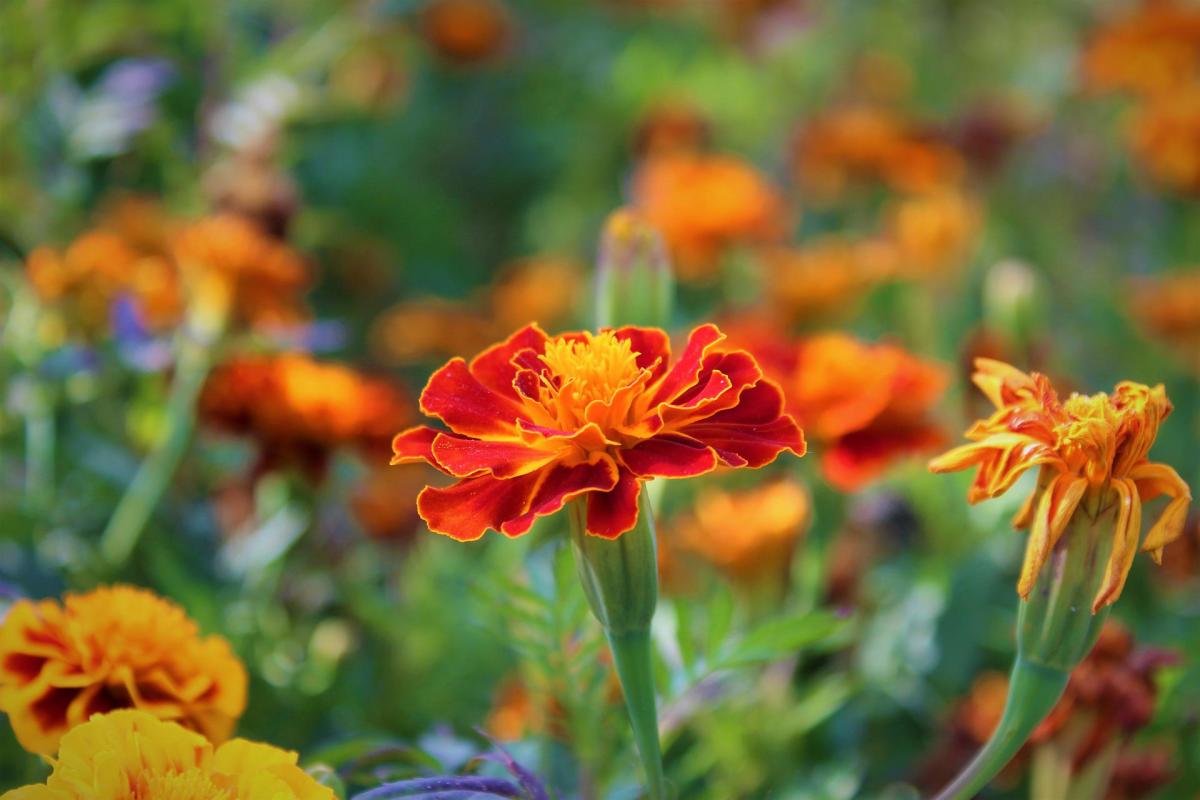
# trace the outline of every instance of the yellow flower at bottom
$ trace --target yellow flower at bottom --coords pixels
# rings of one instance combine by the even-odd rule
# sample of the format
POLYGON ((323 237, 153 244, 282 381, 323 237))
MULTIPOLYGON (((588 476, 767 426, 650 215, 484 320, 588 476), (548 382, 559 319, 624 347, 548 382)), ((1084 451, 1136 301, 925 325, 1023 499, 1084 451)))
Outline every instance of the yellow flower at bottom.
POLYGON ((1181 535, 1192 494, 1173 468, 1147 460, 1160 426, 1172 408, 1161 385, 1153 387, 1122 381, 1111 394, 1073 395, 1062 402, 1044 374, 1026 374, 1004 363, 978 358, 973 380, 998 410, 989 419, 977 421, 965 434, 973 442, 950 451, 929 464, 933 472, 957 471, 974 466, 979 467, 967 500, 972 503, 1004 494, 1031 467, 1040 466, 1039 484, 1013 523, 1019 528, 1032 528, 1017 591, 1027 599, 1040 572, 1076 513, 1088 513, 1094 518, 1115 514, 1114 543, 1092 611, 1114 603, 1122 590, 1141 537, 1142 504, 1163 494, 1171 499, 1140 545, 1159 564, 1163 547, 1181 535))
POLYGON ((267 745, 236 739, 216 748, 202 736, 138 710, 125 710, 96 715, 64 736, 52 772, 45 784, 25 786, 5 793, 0 800, 333 800, 333 791, 322 786, 297 766, 297 754, 267 745))

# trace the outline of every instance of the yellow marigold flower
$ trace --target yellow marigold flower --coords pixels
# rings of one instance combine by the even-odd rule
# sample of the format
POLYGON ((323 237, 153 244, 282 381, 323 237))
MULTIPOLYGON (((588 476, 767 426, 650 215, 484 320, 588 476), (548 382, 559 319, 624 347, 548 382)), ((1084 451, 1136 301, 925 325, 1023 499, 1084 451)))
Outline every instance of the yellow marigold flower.
POLYGON ((0 800, 334 800, 334 791, 319 784, 298 766, 296 753, 238 738, 216 747, 202 736, 140 710, 123 710, 95 715, 64 736, 52 772, 45 784, 25 786, 5 793, 0 800))
POLYGON ((1115 601, 1122 590, 1141 536, 1142 503, 1163 494, 1171 499, 1140 545, 1159 564, 1163 547, 1181 535, 1192 494, 1173 468, 1147 460, 1160 426, 1172 409, 1161 384, 1153 388, 1132 382, 1120 382, 1112 394, 1073 395, 1062 401, 1044 374, 1026 374, 1000 361, 977 360, 974 381, 998 410, 989 418, 975 422, 965 434, 973 443, 956 448, 934 460, 929 467, 936 473, 979 467, 967 498, 972 503, 1004 494, 1030 467, 1040 467, 1039 483, 1014 522, 1018 528, 1032 527, 1017 591, 1025 598, 1074 514, 1083 512, 1094 518, 1116 513, 1113 545, 1101 586, 1093 602, 1093 612, 1115 601))
POLYGON ((793 480, 773 480, 748 490, 733 492, 709 487, 696 498, 692 512, 671 526, 673 537, 681 550, 695 554, 736 583, 751 586, 767 581, 785 581, 796 544, 804 534, 810 519, 810 499, 804 487, 793 480))
POLYGON ((54 754, 63 735, 96 714, 132 706, 164 719, 175 720, 219 743, 230 735, 246 704, 246 672, 224 639, 214 636, 201 638, 195 625, 179 607, 145 590, 125 585, 66 595, 61 605, 53 600, 16 602, 0 625, 0 706, 8 715, 19 742, 29 751, 46 755, 54 754))

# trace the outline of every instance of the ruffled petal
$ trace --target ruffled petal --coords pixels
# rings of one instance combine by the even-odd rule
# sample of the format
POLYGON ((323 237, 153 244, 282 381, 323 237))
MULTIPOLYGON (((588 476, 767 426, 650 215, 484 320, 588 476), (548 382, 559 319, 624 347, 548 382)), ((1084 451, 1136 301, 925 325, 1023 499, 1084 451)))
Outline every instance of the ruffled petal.
POLYGON ((693 330, 683 351, 676 362, 653 389, 653 395, 649 404, 650 408, 673 400, 696 384, 706 355, 709 349, 724 339, 724 336, 714 324, 704 324, 693 330))
POLYGON ((514 402, 521 400, 512 386, 519 368, 513 362, 515 357, 524 350, 531 350, 538 353, 542 352, 548 337, 535 322, 516 332, 504 342, 493 346, 475 357, 469 365, 469 371, 484 387, 514 402))
POLYGON ((554 460, 558 456, 557 450, 531 447, 519 442, 482 440, 439 434, 435 439, 431 448, 436 464, 455 477, 464 477, 481 472, 487 472, 499 478, 510 478, 536 470, 554 460))
POLYGON ((801 457, 807 450, 802 432, 794 419, 782 413, 783 394, 777 385, 764 380, 743 392, 736 407, 716 414, 704 420, 681 428, 678 432, 713 448, 723 463, 732 466, 761 467, 771 462, 785 449, 801 457))
POLYGON ((639 368, 650 370, 650 381, 657 380, 667 369, 670 358, 670 345, 668 335, 660 329, 629 326, 614 330, 614 335, 618 340, 629 341, 633 352, 637 354, 636 364, 639 368))
POLYGON ((621 452, 621 461, 636 475, 642 477, 656 477, 679 478, 697 476, 716 469, 718 460, 714 451, 703 444, 687 437, 669 434, 652 438, 621 452))
POLYGON ((1103 580, 1091 607, 1093 613, 1114 602, 1121 593, 1136 554, 1141 530, 1141 503, 1136 486, 1129 480, 1116 479, 1111 483, 1118 497, 1118 513, 1111 554, 1106 565, 1103 580))
POLYGON ((609 539, 614 539, 633 528, 637 522, 639 510, 640 480, 628 470, 621 469, 617 483, 612 490, 604 492, 593 492, 588 495, 587 520, 587 533, 609 539))
POLYGON ((483 438, 513 436, 516 421, 527 418, 516 402, 498 394, 480 382, 469 370, 464 359, 454 358, 432 375, 421 395, 420 406, 424 414, 441 419, 456 433, 483 438))
POLYGON ((541 479, 526 513, 502 524, 499 530, 506 535, 515 537, 528 531, 537 517, 552 514, 560 510, 569 500, 586 492, 607 492, 614 488, 618 480, 618 470, 611 458, 605 457, 594 463, 585 463, 572 466, 555 465, 542 472, 541 479))
POLYGON ((464 479, 447 488, 426 487, 417 498, 418 513, 433 532, 445 534, 459 541, 473 541, 481 538, 488 529, 499 530, 505 522, 516 518, 527 512, 539 479, 539 473, 533 472, 519 477, 503 479, 487 475, 464 479))
POLYGON ((395 436, 392 443, 393 456, 389 464, 394 465, 421 461, 438 466, 437 462, 432 453, 432 444, 440 432, 427 426, 416 426, 403 431, 395 436))

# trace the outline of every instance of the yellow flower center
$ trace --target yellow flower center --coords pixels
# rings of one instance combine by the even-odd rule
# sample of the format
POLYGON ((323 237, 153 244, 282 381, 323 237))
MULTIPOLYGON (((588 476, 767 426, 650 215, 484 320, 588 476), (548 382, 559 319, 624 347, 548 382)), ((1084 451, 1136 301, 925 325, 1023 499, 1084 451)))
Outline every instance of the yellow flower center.
POLYGON ((557 378, 559 404, 563 403, 581 411, 594 401, 610 402, 617 390, 633 381, 640 371, 636 363, 637 357, 628 340, 620 340, 611 332, 607 331, 596 335, 585 333, 582 340, 557 339, 547 342, 541 359, 553 376, 557 378))

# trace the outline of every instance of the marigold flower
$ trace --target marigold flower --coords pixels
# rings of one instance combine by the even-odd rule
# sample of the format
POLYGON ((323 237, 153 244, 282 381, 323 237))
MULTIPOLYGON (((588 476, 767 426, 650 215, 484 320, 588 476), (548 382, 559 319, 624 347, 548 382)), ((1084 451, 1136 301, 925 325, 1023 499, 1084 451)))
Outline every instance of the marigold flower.
POLYGON ((140 710, 125 710, 95 715, 65 735, 52 772, 44 784, 27 786, 4 793, 0 800, 133 800, 137 798, 170 798, 174 800, 209 800, 213 798, 237 798, 241 800, 334 800, 334 791, 319 784, 297 765, 297 753, 237 738, 217 747, 197 734, 140 710))
POLYGON ((1143 3, 1130 13, 1114 20, 1099 29, 1085 49, 1081 63, 1082 81, 1087 88, 1100 92, 1128 92, 1143 96, 1163 93, 1192 80, 1200 73, 1200 9, 1188 4, 1156 0, 1143 3))
POLYGON ((801 247, 766 249, 759 254, 765 269, 770 302, 790 319, 809 322, 844 315, 873 287, 894 273, 898 262, 896 248, 889 243, 871 239, 858 241, 832 236, 813 241, 801 247))
POLYGON ((426 359, 441 359, 469 354, 477 351, 493 339, 493 327, 482 311, 466 303, 433 298, 423 298, 399 304, 382 313, 372 326, 370 337, 372 351, 381 359, 389 363, 408 364, 426 359))
POLYGON ((743 161, 729 156, 678 153, 648 158, 642 162, 633 178, 632 203, 665 238, 671 251, 678 276, 686 280, 701 280, 711 277, 718 264, 719 257, 727 247, 741 243, 759 243, 777 239, 784 231, 784 206, 781 196, 762 174, 743 161))
POLYGON ((979 213, 973 202, 960 190, 943 190, 906 197, 893 205, 888 218, 887 237, 896 247, 900 270, 915 277, 926 276, 962 262, 969 254, 979 228, 979 213))
POLYGON ((1200 134, 1200 81, 1173 91, 1167 95, 1143 102, 1133 115, 1129 132, 1131 152, 1151 178, 1171 190, 1189 193, 1200 191, 1200 148, 1195 144, 1200 134))
POLYGON ((140 588, 116 586, 65 596, 63 602, 22 600, 13 605, 0 625, 0 706, 8 715, 18 740, 29 751, 52 756, 64 734, 97 713, 132 707, 164 719, 174 720, 218 743, 229 736, 246 703, 246 672, 223 638, 212 636, 201 638, 195 625, 178 606, 140 588))
POLYGON ((794 138, 792 162, 796 179, 812 197, 833 200, 857 183, 878 181, 902 192, 920 192, 938 189, 958 183, 964 174, 963 158, 955 149, 937 136, 891 110, 878 105, 858 103, 832 109, 806 124, 794 138))
POLYGON ((549 336, 532 324, 468 362, 456 358, 434 373, 421 395, 421 411, 444 421, 450 432, 417 426, 395 437, 393 463, 425 461, 460 480, 449 488, 426 487, 418 498, 418 511, 433 530, 463 541, 478 539, 489 527, 512 537, 528 532, 536 517, 555 513, 570 499, 587 494, 587 533, 611 539, 635 527, 641 482, 653 477, 688 477, 709 472, 719 465, 761 467, 786 449, 802 456, 806 447, 798 425, 783 410, 783 395, 747 352, 723 348, 724 335, 710 323, 694 330, 678 359, 670 365, 670 345, 663 330, 636 327, 549 336))
POLYGON ((216 368, 208 378, 198 403, 200 417, 214 426, 238 434, 254 436, 261 445, 264 467, 294 463, 318 477, 331 450, 341 446, 355 446, 382 458, 392 433, 412 419, 409 401, 392 383, 363 375, 344 365, 317 361, 304 354, 290 353, 273 356, 248 356, 236 358, 216 368))
POLYGON ((432 470, 425 466, 413 464, 402 467, 383 467, 374 470, 361 482, 350 499, 350 507, 355 517, 366 533, 373 538, 384 540, 400 540, 409 538, 416 530, 419 518, 416 512, 416 499, 420 492, 429 482, 432 470))
POLYGON ((199 302, 212 305, 214 314, 231 316, 236 321, 254 325, 294 324, 305 316, 299 297, 309 284, 309 271, 303 258, 286 244, 268 235, 260 228, 246 219, 232 214, 219 214, 184 225, 172 235, 171 248, 182 275, 199 302))
POLYGON ((734 492, 711 488, 702 491, 696 499, 691 512, 670 526, 671 537, 681 550, 695 554, 709 563, 735 583, 751 587, 766 581, 783 582, 786 578, 796 544, 804 534, 810 519, 811 505, 807 490, 797 482, 785 479, 772 481, 746 490, 734 492))
POLYGON ((634 131, 633 152, 640 158, 679 153, 695 153, 701 151, 708 143, 710 136, 708 120, 698 108, 686 101, 676 100, 662 102, 649 109, 634 131))
POLYGON ((579 265, 566 259, 549 256, 541 256, 516 261, 502 268, 490 289, 490 302, 493 319, 506 331, 524 324, 533 318, 547 323, 567 320, 572 315, 582 291, 583 271, 579 265))
POLYGON ((836 332, 804 337, 788 346, 765 340, 749 345, 770 375, 784 387, 789 412, 823 448, 822 469, 827 480, 842 491, 854 491, 876 478, 899 459, 936 449, 945 441, 941 429, 929 420, 929 412, 940 398, 948 379, 943 366, 920 360, 894 344, 870 344, 836 332))
POLYGON ((1164 494, 1170 501, 1141 544, 1159 564, 1163 548, 1181 534, 1192 495, 1173 468, 1147 460, 1160 426, 1172 408, 1161 385, 1153 387, 1122 381, 1112 394, 1079 395, 1061 401, 1047 378, 1039 373, 1026 374, 1006 364, 981 358, 977 361, 974 381, 997 409, 989 419, 977 421, 965 434, 973 443, 955 448, 929 464, 934 473, 979 467, 967 501, 974 503, 1003 494, 1031 467, 1040 467, 1038 485, 1013 523, 1019 528, 1032 528, 1017 591, 1027 598, 1040 571, 1078 508, 1098 508, 1094 516, 1116 510, 1113 548, 1092 611, 1113 603, 1121 592, 1141 536, 1142 503, 1164 494))
POLYGON ((432 0, 422 12, 422 30, 426 39, 438 54, 450 61, 462 64, 474 64, 493 58, 505 48, 512 34, 512 21, 507 8, 498 0, 432 0))
POLYGON ((1129 296, 1130 310, 1134 318, 1151 334, 1174 346, 1188 356, 1191 366, 1200 366, 1200 270, 1191 269, 1150 278, 1142 278, 1132 283, 1129 296))

